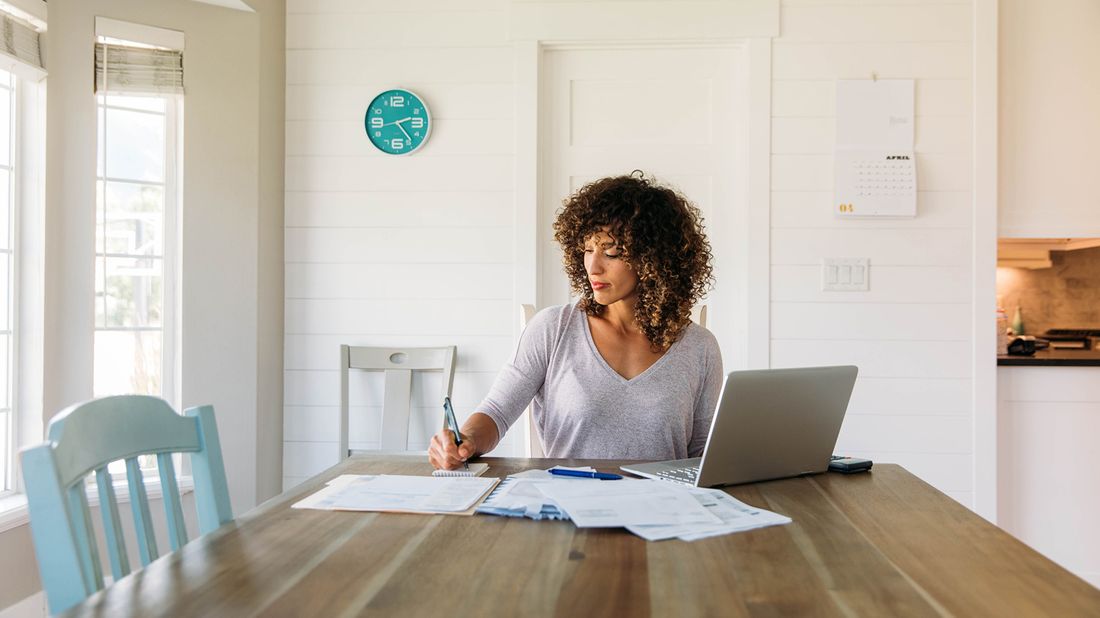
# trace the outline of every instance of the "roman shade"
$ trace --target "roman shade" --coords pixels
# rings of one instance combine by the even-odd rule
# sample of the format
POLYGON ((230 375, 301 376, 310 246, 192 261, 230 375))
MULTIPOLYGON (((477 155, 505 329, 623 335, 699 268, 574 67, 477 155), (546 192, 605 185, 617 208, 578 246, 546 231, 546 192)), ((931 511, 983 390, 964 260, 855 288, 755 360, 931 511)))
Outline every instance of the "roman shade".
POLYGON ((39 70, 43 70, 43 64, 41 54, 39 33, 33 28, 22 21, 0 10, 0 54, 39 70))
POLYGON ((180 94, 184 93, 183 72, 183 51, 176 50, 98 42, 95 48, 95 89, 97 93, 111 93, 180 94))

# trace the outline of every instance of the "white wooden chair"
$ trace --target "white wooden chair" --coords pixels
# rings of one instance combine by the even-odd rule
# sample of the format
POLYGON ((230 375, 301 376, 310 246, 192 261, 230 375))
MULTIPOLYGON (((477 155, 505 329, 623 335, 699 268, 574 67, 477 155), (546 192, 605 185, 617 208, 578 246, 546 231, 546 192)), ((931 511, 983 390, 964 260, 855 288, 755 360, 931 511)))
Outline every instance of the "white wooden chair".
MULTIPOLYGON (((529 406, 521 416, 520 420, 524 433, 524 443, 526 447, 526 456, 530 458, 542 458, 546 456, 529 406), (522 421, 525 417, 526 422, 522 421)), ((705 328, 707 321, 707 305, 703 304, 693 307, 691 314, 691 320, 705 328)), ((525 330, 526 326, 535 313, 535 307, 530 304, 521 304, 519 313, 521 330, 525 330)))
POLYGON ((380 440, 380 451, 408 451, 412 371, 442 371, 441 389, 438 401, 441 419, 443 399, 451 396, 456 359, 456 346, 432 348, 389 348, 340 345, 340 377, 341 383, 339 461, 349 457, 349 370, 385 371, 384 401, 383 405, 380 440))

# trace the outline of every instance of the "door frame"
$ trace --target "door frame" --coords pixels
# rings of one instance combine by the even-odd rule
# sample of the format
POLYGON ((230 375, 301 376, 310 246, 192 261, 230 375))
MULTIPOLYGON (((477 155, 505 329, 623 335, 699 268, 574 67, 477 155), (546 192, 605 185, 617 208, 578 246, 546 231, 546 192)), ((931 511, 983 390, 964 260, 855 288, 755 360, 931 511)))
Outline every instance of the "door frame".
POLYGON ((998 520, 998 418, 996 332, 993 325, 996 306, 996 272, 998 219, 998 0, 975 0, 972 8, 973 22, 973 143, 972 304, 972 380, 973 510, 995 525, 998 520))

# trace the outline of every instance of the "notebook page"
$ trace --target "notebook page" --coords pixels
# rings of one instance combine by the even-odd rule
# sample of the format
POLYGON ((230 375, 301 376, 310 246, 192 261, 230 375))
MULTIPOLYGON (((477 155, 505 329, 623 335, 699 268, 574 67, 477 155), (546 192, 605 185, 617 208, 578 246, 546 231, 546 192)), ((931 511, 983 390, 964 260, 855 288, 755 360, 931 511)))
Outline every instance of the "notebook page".
POLYGON ((480 476, 490 467, 485 463, 475 463, 469 465, 469 470, 464 469, 450 470, 434 470, 432 475, 436 477, 473 477, 480 476))

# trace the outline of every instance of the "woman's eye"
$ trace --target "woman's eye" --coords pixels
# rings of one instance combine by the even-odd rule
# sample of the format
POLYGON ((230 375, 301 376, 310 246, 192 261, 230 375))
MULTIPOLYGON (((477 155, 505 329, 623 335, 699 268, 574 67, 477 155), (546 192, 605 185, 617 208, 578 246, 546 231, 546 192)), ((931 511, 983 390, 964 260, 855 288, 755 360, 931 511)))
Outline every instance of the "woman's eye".
POLYGON ((609 258, 616 259, 622 257, 622 253, 621 252, 615 253, 606 253, 605 251, 604 255, 609 258))

